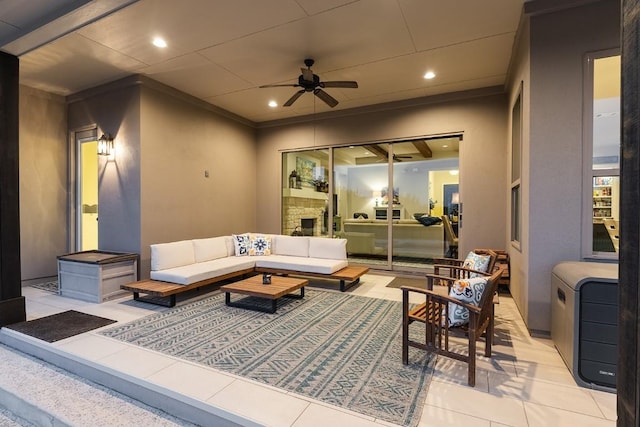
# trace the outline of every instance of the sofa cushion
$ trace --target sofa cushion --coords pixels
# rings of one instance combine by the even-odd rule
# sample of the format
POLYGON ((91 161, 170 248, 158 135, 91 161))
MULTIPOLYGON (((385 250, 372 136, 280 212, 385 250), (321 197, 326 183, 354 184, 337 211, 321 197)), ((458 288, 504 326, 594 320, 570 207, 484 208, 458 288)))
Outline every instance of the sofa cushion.
POLYGON ((326 238, 317 237, 309 239, 309 258, 334 259, 334 260, 338 259, 342 260, 347 258, 346 251, 346 239, 332 238, 326 238))
POLYGON ((150 277, 154 280, 164 281, 184 285, 188 285, 197 282, 256 267, 255 266, 255 258, 247 257, 237 257, 231 256, 189 265, 158 271, 152 271, 150 277))
POLYGON ((256 258, 256 267, 280 269, 309 273, 330 274, 334 273, 348 266, 347 260, 311 258, 303 258, 295 256, 277 255, 270 255, 272 256, 256 258))
POLYGON ((250 233, 249 254, 251 256, 267 256, 271 254, 271 235, 258 234, 250 233))
POLYGON ((229 236, 222 236, 224 237, 227 249, 227 256, 234 256, 235 254, 235 249, 234 240, 232 236, 228 235, 229 236))
POLYGON ((151 270, 155 271, 160 270, 183 266, 195 263, 194 247, 191 240, 184 240, 175 242, 156 244, 150 245, 151 253, 151 270))
POLYGON ((238 235, 232 235, 234 244, 234 250, 235 256, 248 256, 249 253, 250 237, 249 233, 245 233, 238 235))
POLYGON ((305 258, 309 256, 309 237, 276 235, 272 240, 272 255, 281 255, 296 256, 305 258))
POLYGON ((192 241, 194 250, 195 262, 202 262, 225 257, 228 256, 228 251, 224 236, 219 237, 202 239, 195 239, 192 241))

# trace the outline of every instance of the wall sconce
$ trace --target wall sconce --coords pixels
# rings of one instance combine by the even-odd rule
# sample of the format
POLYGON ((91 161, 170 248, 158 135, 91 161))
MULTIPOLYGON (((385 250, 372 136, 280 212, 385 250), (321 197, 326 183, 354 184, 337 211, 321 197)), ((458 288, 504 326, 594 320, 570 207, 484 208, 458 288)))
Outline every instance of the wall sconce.
POLYGON ((98 155, 105 156, 109 156, 113 154, 114 148, 114 143, 113 139, 110 134, 103 134, 98 140, 98 155))

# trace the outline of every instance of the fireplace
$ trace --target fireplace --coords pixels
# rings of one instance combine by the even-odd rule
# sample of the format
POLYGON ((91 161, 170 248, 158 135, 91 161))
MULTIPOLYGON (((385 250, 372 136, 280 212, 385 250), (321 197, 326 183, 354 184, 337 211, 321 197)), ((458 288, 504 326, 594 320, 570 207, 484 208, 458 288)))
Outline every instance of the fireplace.
POLYGON ((302 232, 304 236, 314 236, 315 234, 315 230, 317 218, 301 218, 301 226, 302 232))

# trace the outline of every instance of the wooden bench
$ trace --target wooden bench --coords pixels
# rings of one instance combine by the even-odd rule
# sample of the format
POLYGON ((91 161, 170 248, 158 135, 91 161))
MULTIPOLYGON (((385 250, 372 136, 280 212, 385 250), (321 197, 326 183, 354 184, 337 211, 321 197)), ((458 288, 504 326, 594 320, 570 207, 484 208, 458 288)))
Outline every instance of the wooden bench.
POLYGON ((340 281, 340 291, 343 292, 360 281, 360 277, 369 271, 369 267, 353 266, 349 266, 330 274, 314 273, 291 270, 271 268, 257 267, 256 266, 255 271, 261 273, 266 273, 285 276, 291 276, 312 277, 340 281))
POLYGON ((148 279, 131 283, 125 285, 121 285, 121 289, 127 290, 133 292, 134 300, 138 300, 150 303, 171 307, 175 306, 176 300, 176 294, 222 281, 228 279, 253 273, 253 272, 264 273, 286 276, 291 276, 314 277, 340 281, 340 291, 344 291, 355 284, 359 283, 360 277, 369 271, 369 268, 357 266, 348 266, 332 274, 311 273, 289 270, 266 268, 251 268, 201 281, 186 285, 179 284, 148 279), (146 295, 146 297, 140 297, 141 293, 146 295), (162 300, 168 297, 168 301, 162 300))
POLYGON ((176 294, 208 285, 232 278, 252 273, 254 271, 253 267, 236 272, 201 281, 186 285, 179 284, 148 279, 127 284, 121 285, 121 289, 132 291, 134 299, 155 304, 171 307, 175 306, 176 300, 176 294), (140 293, 146 294, 148 297, 140 297, 140 293), (170 298, 165 302, 159 298, 170 298))

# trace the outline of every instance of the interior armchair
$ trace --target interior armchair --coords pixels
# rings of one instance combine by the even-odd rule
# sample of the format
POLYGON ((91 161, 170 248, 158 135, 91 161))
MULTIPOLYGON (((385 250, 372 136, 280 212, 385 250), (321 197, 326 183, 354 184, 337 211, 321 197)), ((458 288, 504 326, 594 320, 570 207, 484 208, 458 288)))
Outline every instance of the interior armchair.
POLYGON ((497 269, 492 275, 460 281, 454 278, 447 278, 455 288, 454 282, 476 282, 469 287, 473 290, 473 295, 466 301, 459 296, 442 295, 431 290, 409 287, 402 287, 402 308, 403 312, 402 335, 402 358, 403 364, 408 364, 409 358, 409 347, 413 347, 458 360, 468 364, 468 384, 473 387, 475 383, 476 359, 476 342, 485 334, 485 356, 490 358, 494 329, 494 310, 493 297, 497 290, 499 281, 502 271, 497 269), (414 322, 420 322, 425 324, 425 330, 424 341, 418 341, 409 336, 409 325, 414 322), (450 337, 455 335, 467 340, 466 352, 458 345, 450 346, 450 337), (415 306, 410 306, 409 297, 411 293, 423 294, 425 303, 415 306), (462 331, 457 321, 460 313, 465 309, 468 313, 466 330, 462 331), (481 295, 477 294, 482 287, 481 295), (480 282, 484 282, 484 286, 480 286, 480 282))

